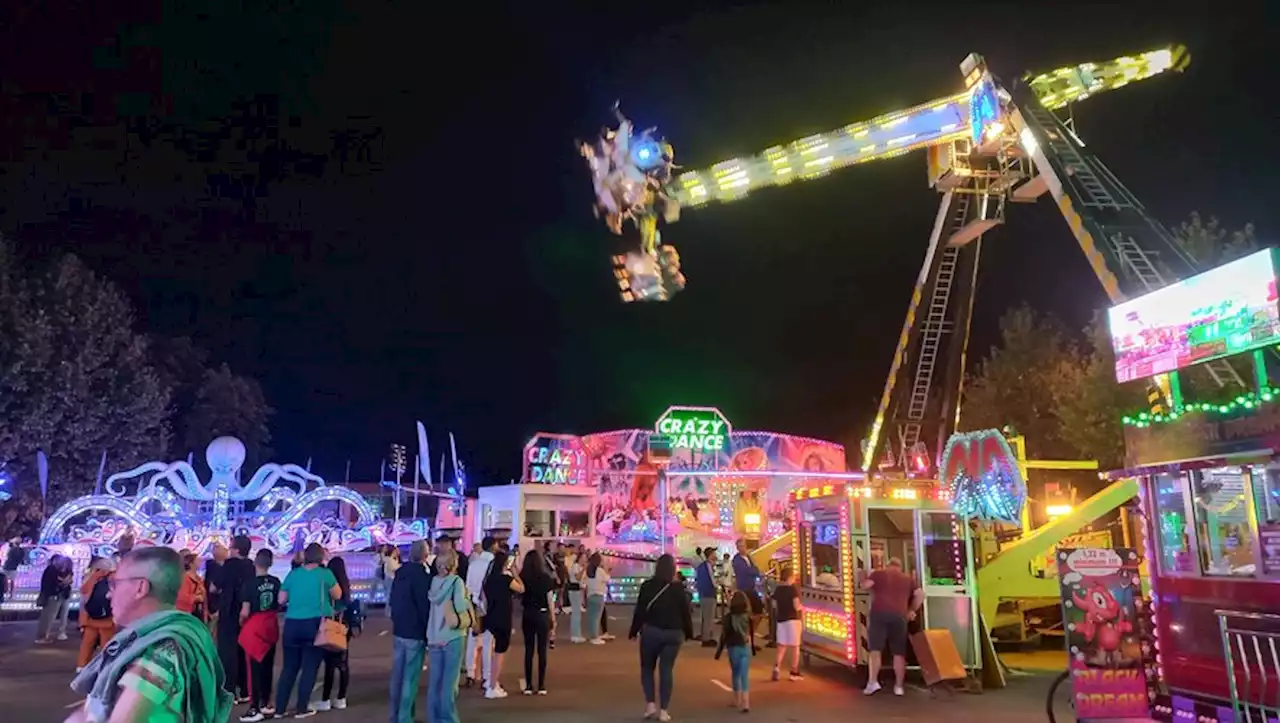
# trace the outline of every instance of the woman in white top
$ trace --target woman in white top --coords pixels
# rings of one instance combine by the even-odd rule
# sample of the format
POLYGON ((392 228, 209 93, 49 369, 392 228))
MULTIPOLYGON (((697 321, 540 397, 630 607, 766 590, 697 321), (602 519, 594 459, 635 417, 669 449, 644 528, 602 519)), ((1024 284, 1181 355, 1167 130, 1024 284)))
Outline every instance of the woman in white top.
POLYGON ((605 643, 600 630, 606 596, 608 591, 609 573, 603 566, 601 554, 596 552, 591 554, 583 576, 583 581, 587 602, 587 624, 588 636, 592 644, 600 645, 605 643))

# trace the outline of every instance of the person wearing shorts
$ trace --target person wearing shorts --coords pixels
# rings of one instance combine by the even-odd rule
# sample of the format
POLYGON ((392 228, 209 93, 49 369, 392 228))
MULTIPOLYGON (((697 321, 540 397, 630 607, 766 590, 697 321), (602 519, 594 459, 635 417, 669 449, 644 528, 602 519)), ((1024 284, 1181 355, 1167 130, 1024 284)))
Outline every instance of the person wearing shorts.
POLYGON ((501 667, 511 642, 513 613, 512 594, 524 592, 524 587, 519 578, 513 576, 507 565, 507 554, 500 549, 494 552, 489 572, 483 583, 486 610, 482 620, 483 628, 493 639, 489 678, 486 682, 485 697, 489 699, 505 698, 507 693, 500 684, 501 667))
POLYGON ((895 676, 894 694, 901 697, 904 693, 908 621, 914 619, 922 597, 922 591, 912 578, 903 571, 901 559, 895 557, 890 559, 885 568, 872 572, 863 583, 864 588, 872 591, 872 601, 868 623, 869 675, 864 694, 871 695, 882 689, 878 679, 881 668, 883 651, 887 646, 892 656, 895 676))
POLYGON ((801 607, 799 591, 795 584, 794 573, 789 569, 784 569, 779 578, 779 583, 773 594, 773 600, 776 610, 777 631, 776 636, 777 652, 771 680, 780 680, 780 671, 784 663, 788 652, 793 653, 789 676, 790 681, 798 681, 804 679, 799 670, 800 649, 802 629, 800 615, 801 607))

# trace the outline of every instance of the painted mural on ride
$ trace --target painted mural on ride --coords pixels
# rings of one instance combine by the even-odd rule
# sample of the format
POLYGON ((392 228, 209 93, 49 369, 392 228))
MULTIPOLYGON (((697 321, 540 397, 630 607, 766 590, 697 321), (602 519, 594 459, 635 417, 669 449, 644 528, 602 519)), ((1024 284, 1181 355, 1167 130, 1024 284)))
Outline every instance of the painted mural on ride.
POLYGON ((151 462, 107 477, 104 494, 84 495, 65 504, 47 518, 41 530, 36 558, 43 552, 78 550, 113 552, 122 536, 132 534, 137 545, 163 545, 207 555, 215 541, 227 541, 233 534, 247 534, 256 548, 267 547, 279 555, 291 554, 314 541, 333 553, 362 550, 381 543, 405 544, 428 535, 423 521, 392 522, 379 519, 371 505, 350 487, 328 485, 323 478, 298 465, 269 463, 261 466, 241 484, 245 447, 238 438, 226 436, 212 440, 206 449, 206 460, 212 473, 202 481, 189 461, 151 462))
POLYGON ((658 454, 666 470, 666 534, 669 539, 683 538, 708 543, 725 543, 744 535, 767 541, 786 530, 790 523, 786 508, 788 490, 805 479, 803 473, 842 473, 847 470, 844 446, 832 442, 771 432, 734 430, 722 413, 715 408, 671 407, 651 429, 627 429, 579 436, 537 434, 525 449, 525 483, 585 484, 596 488, 595 509, 596 532, 609 546, 657 544, 664 533, 658 454))

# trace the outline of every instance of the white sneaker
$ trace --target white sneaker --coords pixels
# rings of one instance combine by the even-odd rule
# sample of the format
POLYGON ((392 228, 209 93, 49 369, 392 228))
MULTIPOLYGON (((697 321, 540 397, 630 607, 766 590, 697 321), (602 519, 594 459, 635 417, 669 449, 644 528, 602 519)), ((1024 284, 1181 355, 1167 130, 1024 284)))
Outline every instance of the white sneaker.
POLYGON ((863 693, 868 696, 872 695, 881 690, 882 686, 876 681, 870 681, 864 689, 863 693))
POLYGON ((664 723, 671 721, 671 717, 666 710, 660 710, 658 716, 658 720, 664 723))
POLYGON ((57 637, 58 642, 59 641, 67 641, 68 639, 68 635, 64 632, 65 633, 60 633, 57 637))
POLYGON ((893 689, 894 696, 903 696, 905 692, 903 686, 895 685, 893 689))
POLYGON ((345 698, 340 698, 333 700, 332 705, 333 709, 338 710, 343 710, 347 708, 347 702, 345 698))
POLYGON ((606 639, 597 637, 591 640, 590 643, 594 645, 602 645, 606 644, 606 639))
POLYGON ((582 637, 571 637, 571 643, 576 644, 581 644, 587 642, 586 638, 582 637))
POLYGON ((542 696, 544 696, 548 695, 548 691, 544 688, 537 690, 537 695, 542 696))
POLYGON ((311 708, 316 711, 321 712, 326 712, 331 710, 331 703, 327 700, 320 700, 318 701, 313 701, 311 708))
POLYGON ((500 688, 492 688, 485 692, 485 699, 499 699, 506 698, 508 695, 506 691, 500 688))
POLYGON ((603 640, 609 641, 617 639, 615 635, 605 633, 600 636, 603 640))

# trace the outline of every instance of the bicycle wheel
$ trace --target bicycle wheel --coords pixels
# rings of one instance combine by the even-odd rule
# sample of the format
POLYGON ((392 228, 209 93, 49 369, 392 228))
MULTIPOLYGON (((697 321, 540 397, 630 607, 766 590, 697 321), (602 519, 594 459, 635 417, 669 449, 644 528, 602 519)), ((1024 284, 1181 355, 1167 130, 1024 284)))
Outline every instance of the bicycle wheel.
POLYGON ((1066 670, 1057 675, 1050 684, 1046 698, 1046 713, 1049 723, 1067 723, 1075 721, 1074 709, 1073 690, 1070 684, 1070 671, 1066 670))

